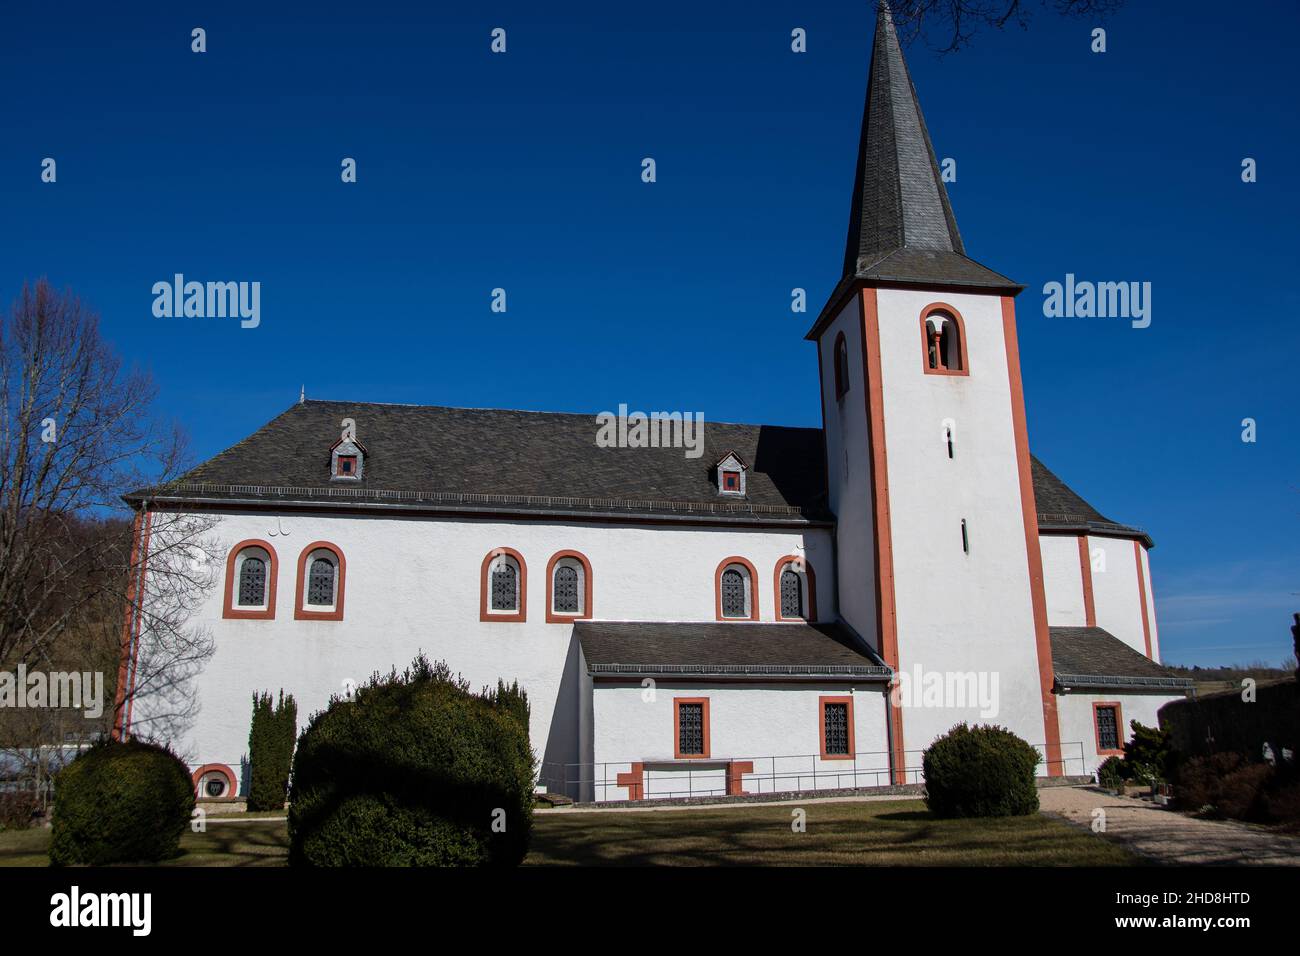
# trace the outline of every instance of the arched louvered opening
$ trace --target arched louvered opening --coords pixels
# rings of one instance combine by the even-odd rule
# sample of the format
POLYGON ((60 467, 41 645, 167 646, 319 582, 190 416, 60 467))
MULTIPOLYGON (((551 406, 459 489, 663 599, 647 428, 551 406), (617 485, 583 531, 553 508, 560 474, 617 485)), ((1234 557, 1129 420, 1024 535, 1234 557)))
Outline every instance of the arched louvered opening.
POLYGON ((967 346, 963 320, 956 310, 946 305, 935 304, 922 311, 920 323, 924 368, 927 373, 946 375, 969 375, 967 346))

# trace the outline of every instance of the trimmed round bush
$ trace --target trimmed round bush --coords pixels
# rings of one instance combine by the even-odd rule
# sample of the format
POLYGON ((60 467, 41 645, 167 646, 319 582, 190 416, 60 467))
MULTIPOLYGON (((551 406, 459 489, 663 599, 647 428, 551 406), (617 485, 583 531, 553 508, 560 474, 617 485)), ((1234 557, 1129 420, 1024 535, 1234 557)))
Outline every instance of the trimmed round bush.
POLYGON ((996 726, 968 726, 963 723, 935 741, 923 756, 927 806, 940 817, 996 817, 1026 815, 1037 812, 1039 804, 1034 771, 1041 758, 1036 749, 1010 731, 996 726))
POLYGON ((1125 768, 1122 759, 1117 756, 1110 756, 1099 765, 1097 772, 1097 781, 1100 786, 1109 789, 1117 789, 1125 783, 1125 768))
POLYGON ((179 839, 191 821, 195 805, 194 783, 185 764, 166 747, 134 740, 126 742, 107 740, 97 743, 58 772, 55 778, 50 861, 52 865, 156 862, 179 855, 179 839))
POLYGON ((526 853, 531 835, 534 763, 526 726, 520 724, 518 704, 488 690, 477 696, 441 662, 432 666, 421 656, 405 673, 373 678, 349 700, 333 699, 326 710, 313 716, 300 738, 294 759, 288 820, 291 864, 325 866, 444 866, 517 865, 526 853))

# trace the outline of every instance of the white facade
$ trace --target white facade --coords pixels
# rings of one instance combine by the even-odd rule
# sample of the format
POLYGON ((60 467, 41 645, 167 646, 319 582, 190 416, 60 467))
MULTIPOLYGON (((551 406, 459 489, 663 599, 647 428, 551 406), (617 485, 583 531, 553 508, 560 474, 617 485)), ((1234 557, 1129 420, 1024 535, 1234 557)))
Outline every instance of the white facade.
POLYGON ((550 522, 248 513, 223 514, 213 533, 223 554, 245 541, 264 541, 277 555, 275 618, 242 620, 224 617, 227 583, 223 569, 192 623, 214 633, 216 649, 197 682, 200 718, 179 749, 195 766, 219 762, 237 771, 246 752, 253 693, 283 689, 296 695, 302 725, 333 696, 379 672, 406 666, 421 650, 432 660, 444 659, 475 688, 518 679, 530 698, 533 747, 543 764, 580 763, 579 714, 583 707, 572 623, 546 623, 546 566, 557 551, 579 551, 591 562, 593 615, 604 620, 715 621, 715 572, 722 559, 741 555, 754 565, 758 620, 776 621, 773 576, 779 559, 801 552, 814 569, 817 609, 834 609, 834 558, 829 528, 772 529, 642 526, 600 522, 550 522), (298 562, 302 550, 322 540, 337 546, 346 560, 344 615, 342 620, 295 620, 298 562), (496 548, 510 548, 522 555, 527 573, 524 622, 480 621, 481 566, 485 556, 496 548))

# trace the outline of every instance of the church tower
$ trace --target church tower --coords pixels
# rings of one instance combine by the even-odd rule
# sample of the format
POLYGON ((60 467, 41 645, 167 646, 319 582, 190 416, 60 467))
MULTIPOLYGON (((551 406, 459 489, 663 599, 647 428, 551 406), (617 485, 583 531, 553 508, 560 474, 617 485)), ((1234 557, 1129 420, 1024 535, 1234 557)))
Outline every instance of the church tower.
POLYGON ((888 6, 879 6, 856 169, 842 277, 807 337, 818 345, 830 504, 837 517, 838 612, 901 676, 889 722, 891 765, 900 782, 903 768, 920 767, 920 751, 958 722, 997 723, 1039 746, 1046 760, 1039 773, 1059 774, 1062 767, 1039 542, 1014 315, 1014 298, 1023 287, 967 257, 888 6), (942 700, 922 691, 938 674, 945 689, 942 700), (981 685, 997 713, 977 700, 981 685))

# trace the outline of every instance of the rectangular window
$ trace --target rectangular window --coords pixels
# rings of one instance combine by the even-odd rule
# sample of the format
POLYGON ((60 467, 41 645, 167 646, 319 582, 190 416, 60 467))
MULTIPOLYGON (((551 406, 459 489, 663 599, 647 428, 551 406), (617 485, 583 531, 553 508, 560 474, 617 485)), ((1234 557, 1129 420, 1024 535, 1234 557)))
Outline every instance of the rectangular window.
POLYGON ((350 476, 354 474, 356 460, 355 456, 339 456, 337 460, 338 466, 338 474, 342 476, 350 476))
POLYGON ((723 491, 739 492, 740 488, 740 477, 739 472, 728 471, 723 473, 723 491))
POLYGON ((1098 754, 1113 754, 1122 752, 1122 744, 1120 726, 1120 709, 1118 704, 1094 704, 1094 713, 1098 754))
POLYGON ((676 758, 709 757, 709 701, 704 698, 695 698, 683 699, 679 698, 674 700, 675 710, 676 758))
POLYGON ((854 738, 852 697, 820 697, 822 757, 826 759, 852 759, 854 755, 854 738))

